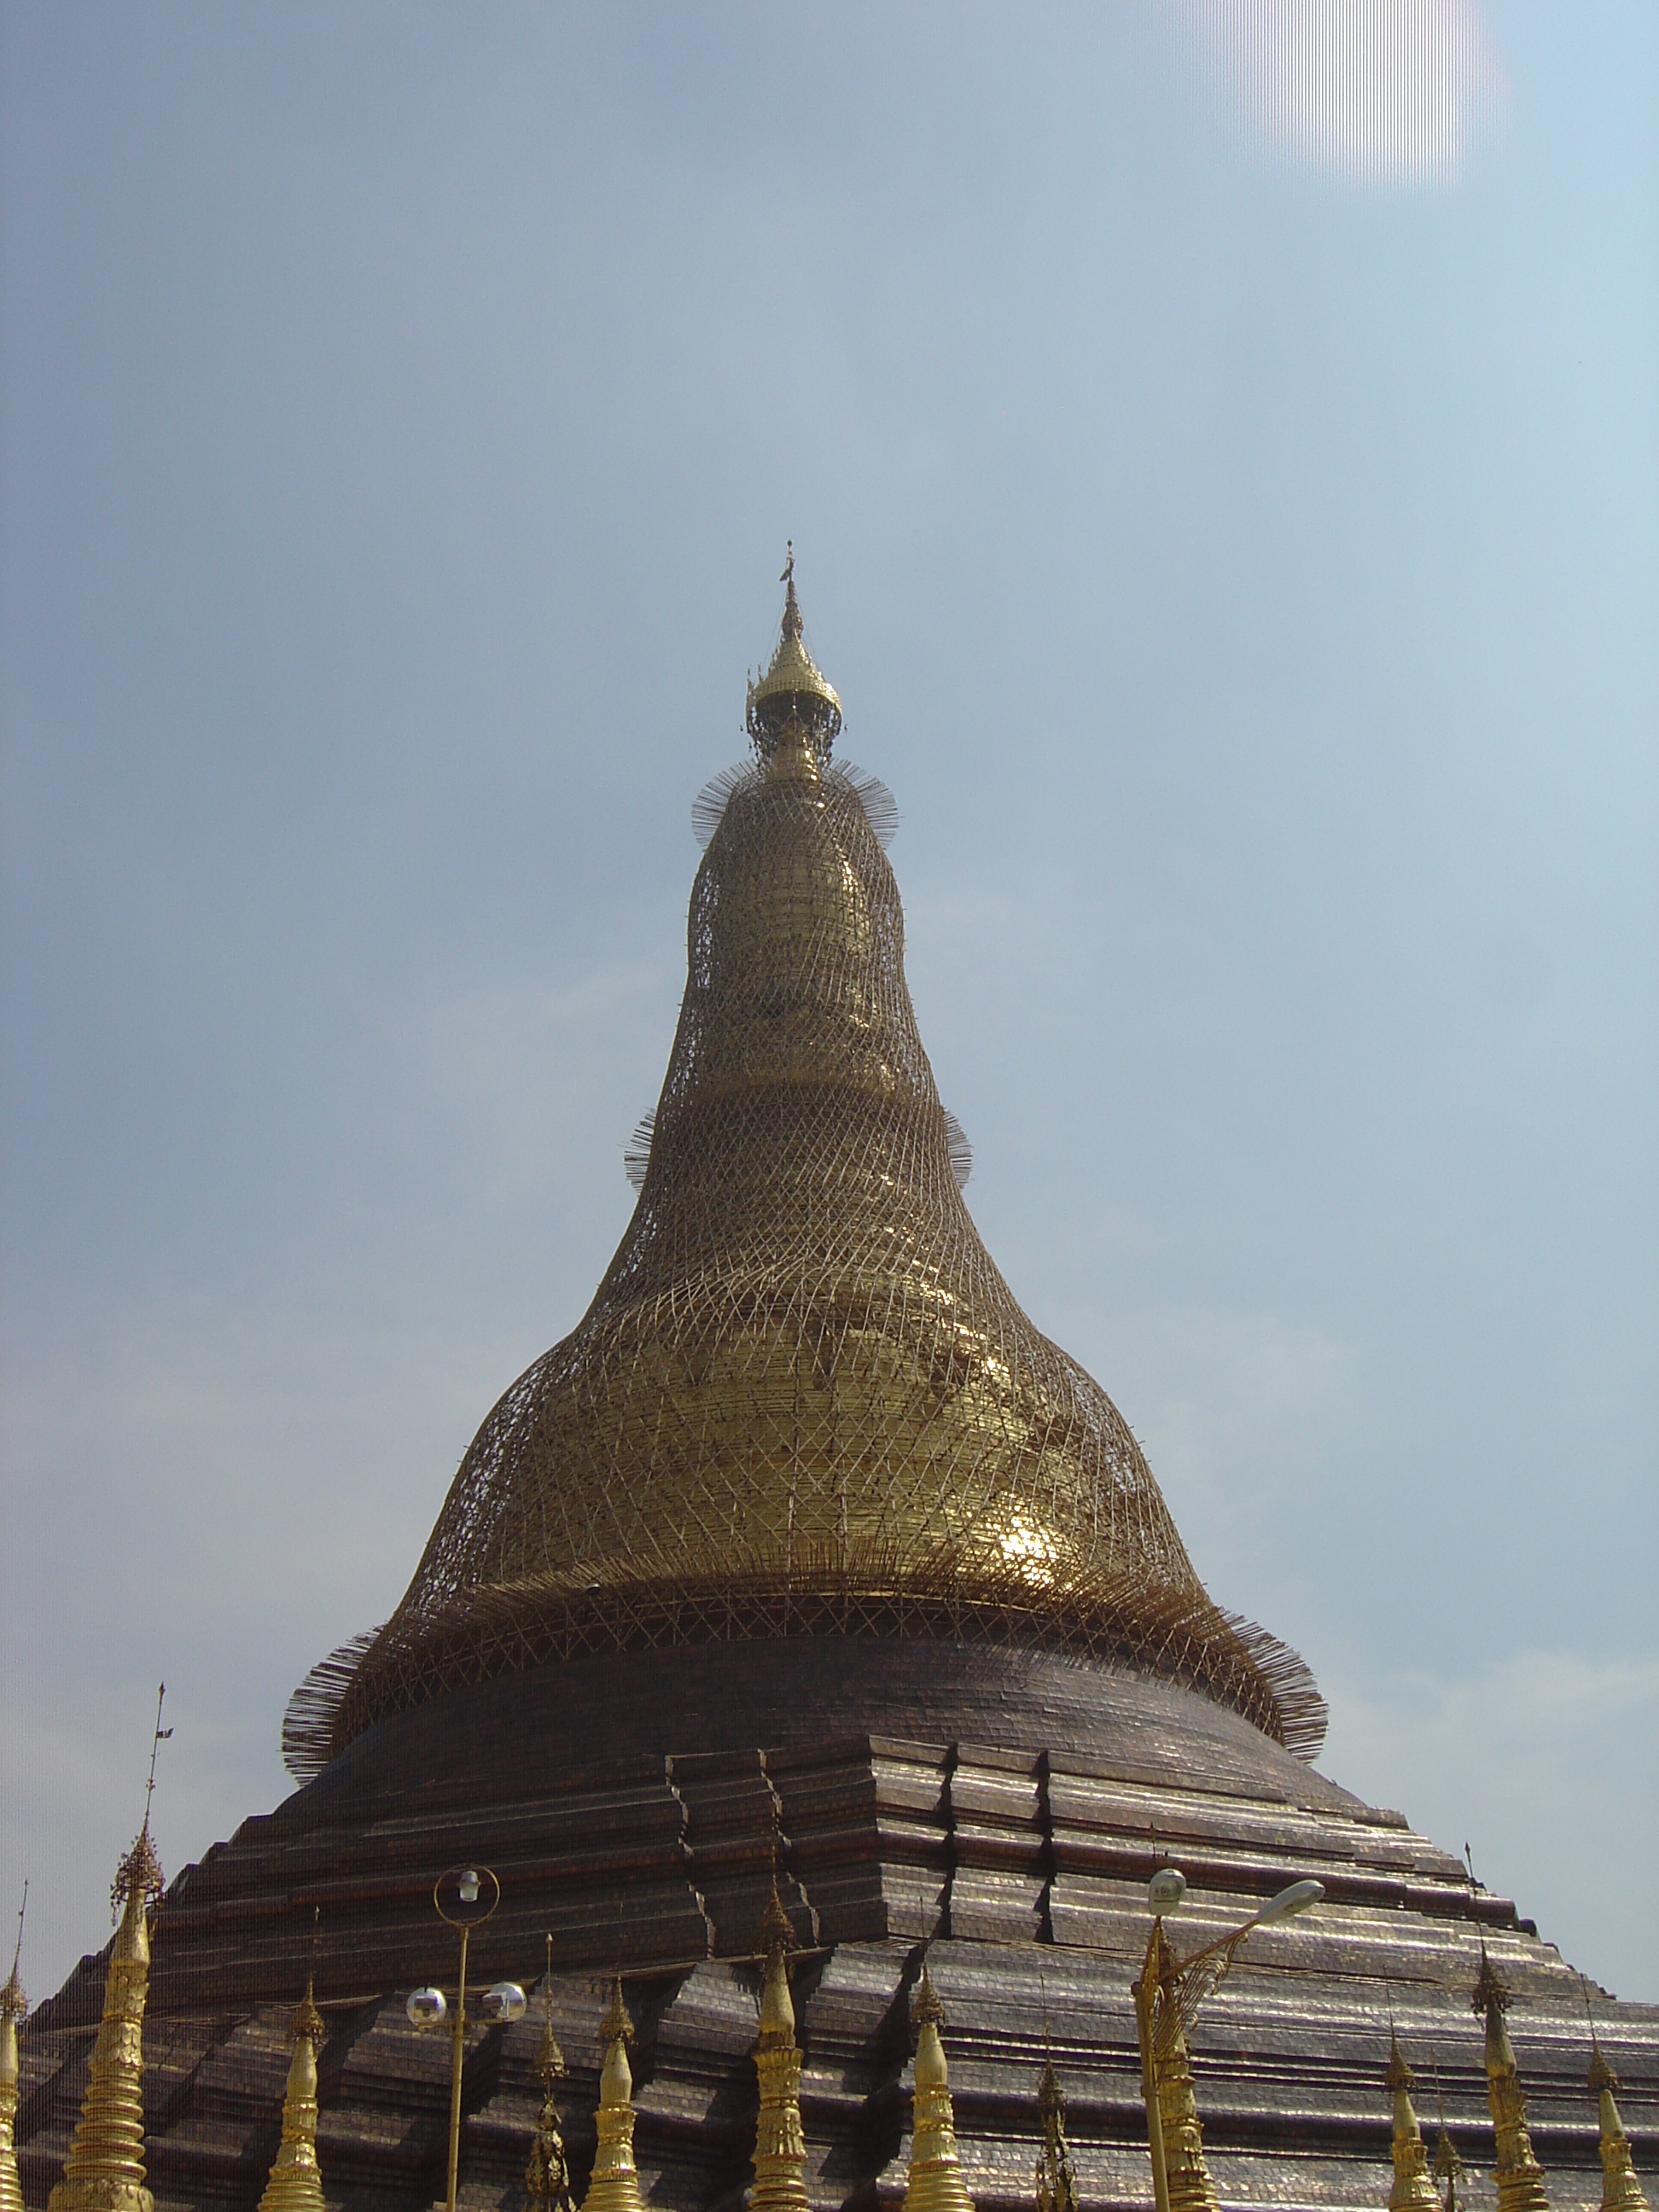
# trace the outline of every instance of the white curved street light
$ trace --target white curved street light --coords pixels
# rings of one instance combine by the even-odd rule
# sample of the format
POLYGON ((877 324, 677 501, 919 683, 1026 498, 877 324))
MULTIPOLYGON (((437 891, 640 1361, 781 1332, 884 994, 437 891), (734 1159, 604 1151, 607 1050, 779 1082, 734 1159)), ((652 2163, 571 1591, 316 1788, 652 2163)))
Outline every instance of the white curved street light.
POLYGON ((1187 1892, 1187 1880, 1177 1869, 1160 1868, 1148 1884, 1148 1901, 1155 1917, 1139 1978, 1133 1984, 1157 2212, 1170 2212, 1159 2093, 1159 2061, 1173 2046, 1177 2033, 1191 2027, 1201 2002, 1224 1978, 1247 1936, 1256 1928, 1278 1923, 1309 1909, 1324 1897, 1324 1885, 1313 1879, 1301 1879, 1284 1887, 1245 1923, 1201 1948, 1183 1964, 1176 1961, 1163 1932, 1163 1917, 1179 1907, 1187 1892))
MULTIPOLYGON (((434 1905, 441 1917, 460 1933, 457 2004, 452 2019, 446 1995, 434 1985, 416 1990, 406 1999, 406 2014, 416 2029, 435 2029, 449 2020, 452 2041, 452 2075, 446 2212, 455 2212, 465 2033, 469 2024, 466 2009, 466 1972, 470 1932, 493 1916, 501 1900, 501 1885, 490 1869, 470 1867, 448 1869, 434 1887, 434 1905)), ((521 2020, 527 2006, 525 1990, 515 1982, 500 1982, 478 1999, 478 2013, 490 2025, 521 2020)))

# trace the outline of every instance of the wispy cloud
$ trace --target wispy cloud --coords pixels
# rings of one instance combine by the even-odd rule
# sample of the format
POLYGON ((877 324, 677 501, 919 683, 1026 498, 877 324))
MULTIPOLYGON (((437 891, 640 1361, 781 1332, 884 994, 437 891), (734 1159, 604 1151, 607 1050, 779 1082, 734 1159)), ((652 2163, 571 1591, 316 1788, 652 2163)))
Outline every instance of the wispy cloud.
POLYGON ((1218 98, 1248 118, 1277 154, 1291 160, 1359 180, 1389 184, 1452 182, 1461 174, 1474 144, 1494 117, 1505 82, 1495 45, 1473 0, 1176 0, 1177 17, 1218 98))

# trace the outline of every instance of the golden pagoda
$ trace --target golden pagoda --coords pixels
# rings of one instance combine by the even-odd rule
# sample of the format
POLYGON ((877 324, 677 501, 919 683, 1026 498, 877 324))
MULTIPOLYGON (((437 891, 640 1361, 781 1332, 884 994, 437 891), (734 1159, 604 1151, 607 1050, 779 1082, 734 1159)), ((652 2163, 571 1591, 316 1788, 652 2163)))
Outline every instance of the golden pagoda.
POLYGON ((1473 1993, 1473 2009, 1485 2019, 1485 2059, 1490 2108, 1497 2137, 1497 2158, 1493 2178, 1498 2190, 1499 2212, 1548 2212, 1543 2172, 1534 2154, 1526 2122, 1526 2106, 1504 2019, 1510 2002, 1509 1990, 1492 1966, 1482 1944, 1480 1972, 1473 1993))
POLYGON ((1218 1608, 1200 1584, 1139 1443, 1103 1389, 1030 1322, 981 1242, 959 1188, 960 1133, 941 1103, 904 981, 902 912, 872 782, 833 758, 840 702, 806 649, 792 569, 778 647, 747 695, 753 762, 725 775, 690 904, 688 984, 630 1225, 584 1318, 502 1396, 464 1458, 411 1583, 386 1626, 324 1663, 293 1708, 284 1745, 294 1771, 314 1771, 380 1718, 460 1686, 604 1649, 807 1633, 1023 1643, 1130 1662, 1204 1688, 1280 1741, 1310 1753, 1323 1733, 1324 1707, 1301 1661, 1264 1632, 1218 1608))
POLYGON ((634 2155, 635 2115, 632 2102, 632 2075, 627 2052, 634 2030, 617 1979, 611 2005, 599 2033, 605 2051, 597 2118, 598 2148, 582 2212, 644 2212, 634 2155))
POLYGON ((766 1972, 754 2056, 759 2088, 750 2212, 805 2212, 807 2200, 804 2178, 806 2149, 798 2100, 802 2060, 797 2043, 795 2015, 790 1990, 788 1956, 793 1936, 774 1881, 761 1927, 766 1972))
POLYGON ((940 2034, 945 2015, 924 1961, 911 2017, 918 2035, 914 2072, 912 2138, 902 2212, 972 2212, 971 2200, 962 2178, 946 2061, 940 2034))
POLYGON ((81 2113, 61 2179, 50 2194, 49 2212, 154 2212, 153 2196, 145 2185, 143 2033, 150 1962, 149 1916, 162 1889, 160 1867, 150 1839, 147 1812, 144 1826, 118 1868, 112 1898, 121 1916, 110 1954, 101 2018, 81 2113))
POLYGON ((528 2206, 548 2208, 548 2212, 574 2212, 567 2156, 557 2111, 556 2089, 566 2071, 563 2054, 553 2033, 551 1986, 552 1942, 547 1938, 548 1975, 545 2016, 534 2060, 534 2071, 542 2088, 542 2100, 526 2172, 526 2190, 528 2206))
POLYGON ((1389 2212, 1439 2212, 1439 2201, 1429 2176, 1426 2149, 1410 2094, 1416 2079, 1401 2052, 1396 2035, 1391 2029, 1389 2062, 1383 2078, 1393 2096, 1392 2158, 1394 2179, 1389 2199, 1389 2212))
POLYGON ((0 2212, 23 2212, 23 2201, 15 2138, 19 2096, 18 2022, 27 2014, 27 1998, 19 1978, 23 1914, 20 1911, 18 1935, 10 1973, 0 1993, 0 2212))
MULTIPOLYGON (((1132 2091, 1145 2014, 1127 2002, 1146 1947, 1145 1884, 1183 1857, 1199 1929, 1246 1925, 1294 1878, 1323 1886, 1320 1913, 1253 1938, 1205 2026, 1173 2027, 1155 2056, 1171 2212, 1291 2202, 1365 2212, 1390 2140, 1376 2089, 1377 1997, 1390 1975, 1410 1972, 1415 2027, 1469 2081, 1480 2065, 1466 1966, 1483 1939, 1525 1990, 1529 2017, 1561 2047, 1581 2030, 1581 1990, 1560 1955, 1458 1857, 1315 1767, 1323 1708, 1301 1662, 1203 1589, 1140 1448, 1101 1386, 1034 1326, 994 1264, 964 1203, 965 1147, 934 1083, 907 988, 890 796, 842 755, 842 704, 811 651, 790 571, 779 633, 744 702, 750 755, 703 787, 680 1015, 655 1112, 623 1161, 637 1177, 632 1215, 586 1313, 562 1316, 477 1431, 391 1618, 321 1662, 291 1702, 283 1747, 300 1787, 179 1876, 149 1994, 154 2124, 143 2151, 164 2212, 251 2201, 272 2116, 226 2094, 268 2008, 292 2001, 291 1912, 327 1895, 313 1986, 341 2020, 327 2184, 337 2212, 428 2212, 450 2086, 413 2058, 405 1998, 434 1977, 434 1887, 459 1858, 501 1869, 503 1907, 471 1933, 477 1980, 520 1982, 550 1932, 576 2003, 617 1973, 648 1995, 635 2047, 618 1990, 601 2046, 592 2212, 639 2212, 646 2172, 653 2212, 732 2212, 752 2177, 755 2194, 861 2212, 897 2194, 968 2212, 967 2175, 1040 2177, 1048 2212, 1084 2187, 1115 2203, 1147 2196, 1148 2115, 1132 2091), (745 1978, 773 1881, 781 1918, 812 1930, 810 1975, 771 1941, 757 2036, 745 1978), (1044 2064, 1048 1991, 1067 1980, 1066 2112, 1044 2064), (921 1955, 911 2136, 905 2140, 906 2021, 921 1955), (948 2079, 933 1985, 955 1999, 948 2079)), ((542 2066, 532 2033, 482 2039, 465 2070, 465 2201, 564 2203, 550 2025, 542 2066)), ((33 2203, 64 2171, 103 1972, 89 1958, 27 2022, 17 2163, 33 2203)), ((1659 2008, 1612 2003, 1601 2030, 1621 2074, 1635 2169, 1659 2153, 1659 2008)), ((1535 2086, 1534 2124, 1565 2203, 1588 2197, 1596 2160, 1579 2087, 1551 2072, 1535 2086)), ((1492 2079, 1505 2211, 1540 2212, 1511 2061, 1492 2079)), ((1395 2186, 1421 2203, 1408 2124, 1395 2137, 1395 2186)), ((1448 2212, 1462 2197, 1455 2153, 1442 2134, 1448 2212)))
POLYGON ((1634 2170, 1630 2144, 1614 2100, 1618 2080, 1606 2061, 1592 2027, 1592 2057, 1588 2080, 1590 2094, 1597 2099, 1599 2115, 1599 2148, 1603 2176, 1601 2212, 1648 2212, 1648 2201, 1634 2170))
POLYGON ((317 2049, 325 2026, 315 2005, 310 1982, 289 2024, 289 2037, 293 2048, 284 2096, 281 2143, 259 2205, 259 2212, 323 2212, 325 2204, 316 2148, 318 2114, 317 2049))
POLYGON ((1078 2190, 1066 2134, 1066 2102, 1050 2055, 1047 2051, 1039 2082, 1037 2103, 1043 2143, 1036 2166, 1035 2191, 1036 2212, 1079 2212, 1078 2190))

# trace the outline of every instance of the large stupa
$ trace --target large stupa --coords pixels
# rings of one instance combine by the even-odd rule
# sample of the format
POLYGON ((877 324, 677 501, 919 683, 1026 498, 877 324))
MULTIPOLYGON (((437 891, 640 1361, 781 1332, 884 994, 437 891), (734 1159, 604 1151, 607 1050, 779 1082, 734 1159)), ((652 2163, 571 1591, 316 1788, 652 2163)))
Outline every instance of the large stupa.
MULTIPOLYGON (((757 2151, 757 2049, 779 2051, 779 1947, 792 1943, 805 2200, 817 2208, 893 2205, 921 2171, 981 2206, 1146 2203, 1152 2194, 1135 2004, 1153 1874, 1176 1863, 1188 1882, 1170 1955, 1188 1957, 1298 1878, 1323 1885, 1317 1911, 1258 1930, 1185 2025, 1167 2118, 1173 2203, 1436 2204, 1403 2081, 1437 2081, 1452 2189, 1481 2204, 1475 2168, 1498 2156, 1499 2204, 1516 2212, 1540 2160, 1559 2206, 1597 2195, 1608 2135, 1589 2069, 1617 2078, 1636 2171, 1659 2152, 1659 2012, 1587 1990, 1536 1931, 1451 1856, 1316 1771, 1324 1707, 1297 1655, 1205 1592, 1136 1440, 1100 1385, 1031 1325, 988 1255, 962 1198, 966 1145, 939 1097, 906 988, 887 793, 836 756, 841 702, 806 648, 791 567, 779 644, 747 697, 752 757, 704 791, 684 1008, 659 1103, 635 1138, 636 1211, 586 1315, 500 1399, 467 1452, 408 1589, 389 1621, 321 1662, 289 1707, 283 1746, 301 1788, 172 1883, 152 1930, 142 2057, 147 2185, 157 2205, 256 2204, 279 2144, 311 2142, 283 2111, 289 2018, 302 1986, 316 2164, 328 2204, 390 2211, 441 2199, 449 2112, 447 2054, 405 2016, 410 1990, 453 1971, 432 1887, 446 1868, 477 1862, 500 1879, 501 1908, 473 1936, 475 1972, 534 1983, 531 2017, 474 2033, 463 2078, 460 2202, 520 2205, 553 2075, 537 2059, 555 2033, 571 2063, 557 2090, 578 2197, 592 2166, 602 2059, 611 2101, 629 2014, 634 2154, 647 2203, 736 2212, 757 2151)), ((28 2203, 46 2202, 83 2107, 110 1961, 98 1957, 28 2020, 20 2041, 19 2161, 28 2203)))

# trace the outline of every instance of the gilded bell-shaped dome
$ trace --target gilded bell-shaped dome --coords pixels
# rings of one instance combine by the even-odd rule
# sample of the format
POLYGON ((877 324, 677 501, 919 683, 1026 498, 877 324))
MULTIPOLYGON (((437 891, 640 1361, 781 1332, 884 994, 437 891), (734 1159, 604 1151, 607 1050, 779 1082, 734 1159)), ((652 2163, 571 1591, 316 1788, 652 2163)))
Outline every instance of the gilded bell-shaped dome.
POLYGON ((792 574, 779 653, 788 683, 749 697, 757 758, 732 777, 690 896, 686 992, 634 1218, 586 1315, 500 1400, 465 1455, 407 1594, 365 1653, 317 1682, 290 1731, 290 1763, 302 1771, 383 1714, 462 1684, 604 1649, 814 1632, 1022 1641, 1142 1663, 1192 1683, 1305 1749, 1323 1711, 1295 1656, 1214 1607, 1200 1583, 1139 1445, 1103 1389, 1027 1320, 979 1238, 953 1171, 951 1136, 908 996, 901 900, 863 783, 829 758, 830 690, 805 656, 792 574))

